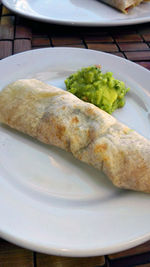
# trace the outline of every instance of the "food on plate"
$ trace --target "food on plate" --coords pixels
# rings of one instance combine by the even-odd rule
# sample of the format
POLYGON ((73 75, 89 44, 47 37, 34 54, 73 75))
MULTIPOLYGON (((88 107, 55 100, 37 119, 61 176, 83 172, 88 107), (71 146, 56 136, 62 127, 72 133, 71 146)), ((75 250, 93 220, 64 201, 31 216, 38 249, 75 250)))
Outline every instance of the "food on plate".
POLYGON ((66 89, 70 92, 74 94, 78 97, 83 100, 91 103, 111 114, 115 109, 123 107, 125 103, 125 97, 124 99, 125 94, 129 91, 129 87, 127 89, 123 81, 120 81, 114 78, 112 72, 107 72, 103 74, 101 71, 99 64, 98 66, 90 66, 82 69, 69 76, 65 81, 66 87, 66 89))
POLYGON ((112 116, 90 103, 84 102, 71 93, 47 84, 35 79, 23 79, 10 84, 3 89, 0 93, 0 121, 47 144, 54 145, 72 153, 78 159, 91 165, 104 172, 117 187, 147 192, 150 192, 150 141, 145 138, 118 121, 112 116))
POLYGON ((146 2, 150 0, 99 0, 101 1, 120 10, 124 13, 127 13, 129 9, 134 7, 142 3, 142 2, 146 2))

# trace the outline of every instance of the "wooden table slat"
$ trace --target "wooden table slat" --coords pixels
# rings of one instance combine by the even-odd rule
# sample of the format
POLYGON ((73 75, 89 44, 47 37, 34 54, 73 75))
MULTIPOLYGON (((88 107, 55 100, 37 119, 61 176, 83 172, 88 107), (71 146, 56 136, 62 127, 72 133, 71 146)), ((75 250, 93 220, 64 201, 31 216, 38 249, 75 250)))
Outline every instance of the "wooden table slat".
POLYGON ((150 33, 147 33, 142 35, 145 41, 150 42, 150 33))
POLYGON ((3 6, 2 13, 2 15, 10 15, 12 12, 10 10, 3 6))
POLYGON ((12 41, 0 41, 0 59, 2 59, 12 55, 12 50, 13 52, 12 45, 12 41))
POLYGON ((12 24, 11 27, 7 25, 0 25, 0 40, 14 40, 14 27, 12 24))
POLYGON ((8 241, 1 240, 0 243, 0 267, 33 267, 34 265, 33 256, 33 252, 19 247, 7 242, 8 241))
POLYGON ((122 258, 123 257, 134 255, 142 254, 148 252, 150 252, 150 241, 148 242, 147 242, 141 245, 135 247, 129 250, 125 250, 125 251, 119 253, 111 254, 108 256, 110 259, 122 258))
POLYGON ((111 42, 109 43, 114 42, 113 38, 109 35, 85 35, 84 38, 85 42, 90 43, 98 43, 96 42, 100 43, 102 42, 104 43, 111 42))
POLYGON ((132 267, 150 267, 150 263, 146 263, 148 264, 136 265, 132 267))
POLYGON ((101 267, 105 265, 105 260, 104 256, 97 257, 77 258, 65 257, 53 256, 45 255, 38 253, 37 252, 36 261, 37 267, 61 267, 91 267, 96 266, 101 267))
POLYGON ((43 37, 45 38, 33 38, 32 41, 32 46, 35 47, 44 47, 47 46, 45 47, 51 46, 51 44, 49 38, 43 37))
POLYGON ((52 36, 52 42, 54 46, 60 45, 64 46, 62 45, 73 44, 81 44, 83 43, 81 38, 77 36, 71 36, 73 37, 69 36, 70 37, 62 36, 58 36, 58 37, 56 36, 52 36))
POLYGON ((31 47, 31 41, 26 39, 17 39, 15 40, 14 41, 14 54, 21 52, 28 51, 26 50, 31 50, 32 45, 31 47))
POLYGON ((21 38, 23 39, 28 38, 26 39, 31 39, 32 37, 32 32, 30 28, 22 25, 16 25, 15 34, 15 38, 21 39, 21 38))
POLYGON ((1 25, 12 25, 10 26, 14 25, 15 20, 15 16, 9 15, 11 16, 2 16, 0 22, 1 25))
POLYGON ((142 39, 140 35, 138 34, 126 34, 120 33, 122 34, 114 35, 113 34, 114 39, 118 42, 142 42, 142 39))
POLYGON ((118 43, 118 45, 121 51, 137 51, 135 52, 139 51, 143 51, 150 50, 149 46, 145 43, 141 43, 142 42, 138 43, 118 43))
POLYGON ((87 43, 87 47, 90 49, 101 51, 108 52, 118 52, 119 50, 116 44, 111 43, 111 44, 109 43, 105 44, 107 43, 101 44, 103 43, 87 43))
POLYGON ((149 61, 150 59, 150 51, 140 51, 136 52, 132 51, 133 52, 125 52, 125 54, 127 58, 128 59, 134 61, 141 61, 145 60, 149 61))

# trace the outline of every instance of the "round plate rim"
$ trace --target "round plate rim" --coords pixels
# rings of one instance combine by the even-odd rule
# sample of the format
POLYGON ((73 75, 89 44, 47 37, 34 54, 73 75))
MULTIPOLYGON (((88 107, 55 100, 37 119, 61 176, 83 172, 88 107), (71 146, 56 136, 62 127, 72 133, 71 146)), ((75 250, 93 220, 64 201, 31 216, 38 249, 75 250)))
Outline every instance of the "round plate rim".
POLYGON ((102 27, 109 26, 116 27, 114 26, 119 26, 132 25, 145 23, 150 22, 150 15, 147 19, 147 17, 126 19, 126 20, 107 21, 103 22, 98 22, 88 21, 90 22, 77 21, 67 20, 53 19, 46 17, 42 16, 38 16, 30 15, 29 13, 25 13, 20 10, 20 11, 17 10, 12 6, 7 3, 7 0, 2 0, 3 5, 7 6, 5 7, 7 8, 13 12, 27 18, 32 19, 36 21, 40 21, 42 22, 56 24, 60 25, 73 26, 84 26, 93 27, 97 27, 101 26, 102 27))
MULTIPOLYGON (((87 250, 82 249, 78 250, 74 250, 55 248, 43 246, 41 247, 38 243, 38 245, 33 242, 25 240, 20 240, 22 239, 17 238, 13 235, 5 232, 0 231, 0 236, 8 241, 18 245, 29 249, 38 251, 44 253, 50 254, 67 256, 74 257, 80 257, 97 256, 109 254, 122 251, 122 250, 129 249, 133 247, 141 244, 149 240, 150 238, 150 232, 134 240, 129 241, 131 242, 120 243, 115 246, 111 247, 104 248, 100 250, 98 249, 100 248, 87 250)), ((106 55, 109 57, 116 57, 117 59, 117 56, 109 54, 104 52, 96 51, 88 49, 80 48, 56 47, 58 48, 43 48, 32 50, 31 50, 14 55, 11 56, 2 60, 1 61, 0 66, 5 62, 7 65, 7 61, 11 60, 11 58, 19 57, 23 55, 29 54, 33 52, 37 53, 44 50, 50 51, 55 50, 80 50, 88 52, 93 51, 91 52, 106 55)), ((149 71, 143 67, 138 65, 137 64, 126 59, 120 58, 118 58, 119 60, 124 61, 128 61, 129 64, 131 64, 140 70, 148 73, 149 75, 149 71)))

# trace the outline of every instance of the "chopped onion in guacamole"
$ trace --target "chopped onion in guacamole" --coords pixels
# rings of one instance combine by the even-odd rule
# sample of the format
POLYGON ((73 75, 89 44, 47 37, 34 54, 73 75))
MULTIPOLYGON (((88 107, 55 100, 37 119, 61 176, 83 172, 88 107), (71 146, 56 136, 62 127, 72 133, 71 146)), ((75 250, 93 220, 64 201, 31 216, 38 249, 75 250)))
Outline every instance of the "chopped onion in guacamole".
POLYGON ((75 73, 71 75, 65 80, 66 88, 68 91, 75 95, 79 98, 87 102, 90 102, 95 105, 104 110, 110 114, 116 109, 119 108, 123 107, 125 103, 125 97, 124 99, 125 94, 129 91, 129 88, 126 88, 125 83, 114 78, 112 72, 107 72, 103 74, 101 71, 100 66, 88 66, 90 67, 83 68, 75 73))

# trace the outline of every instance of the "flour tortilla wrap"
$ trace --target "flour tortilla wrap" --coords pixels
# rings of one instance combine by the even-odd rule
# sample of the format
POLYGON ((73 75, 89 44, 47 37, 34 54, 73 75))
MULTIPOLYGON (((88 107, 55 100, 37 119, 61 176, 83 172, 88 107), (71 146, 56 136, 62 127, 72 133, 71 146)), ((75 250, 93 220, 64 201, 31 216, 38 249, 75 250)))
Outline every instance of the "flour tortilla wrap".
POLYGON ((54 145, 72 153, 78 159, 91 165, 104 172, 117 187, 142 191, 146 192, 150 192, 150 141, 149 141, 131 129, 119 122, 113 117, 92 104, 84 102, 72 94, 68 92, 34 79, 27 80, 19 80, 9 85, 0 92, 0 121, 47 144, 54 145))
POLYGON ((148 1, 150 0, 99 0, 101 1, 122 11, 122 12, 127 13, 128 9, 132 7, 136 6, 143 2, 148 1))

